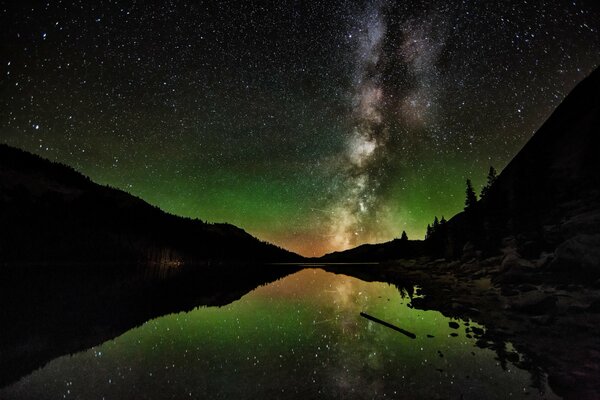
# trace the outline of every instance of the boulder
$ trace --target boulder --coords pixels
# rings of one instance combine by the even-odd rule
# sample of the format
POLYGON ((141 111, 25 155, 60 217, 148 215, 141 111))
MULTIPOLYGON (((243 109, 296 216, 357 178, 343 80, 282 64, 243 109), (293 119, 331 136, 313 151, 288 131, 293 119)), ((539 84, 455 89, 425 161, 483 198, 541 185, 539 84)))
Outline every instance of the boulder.
POLYGON ((554 259, 554 253, 545 253, 545 252, 540 255, 539 259, 535 261, 535 264, 534 264, 536 268, 545 268, 549 266, 554 259))
POLYGON ((561 233, 561 226, 559 225, 545 225, 543 228, 543 239, 545 243, 554 244, 560 243, 561 238, 563 238, 563 237, 561 233))
POLYGON ((600 234, 588 235, 590 234, 579 234, 565 241, 558 246, 555 252, 554 260, 550 263, 549 268, 558 271, 574 273, 581 273, 587 275, 596 277, 600 276, 600 234))
POLYGON ((587 311, 594 313, 600 313, 600 300, 596 300, 592 302, 587 309, 587 311))
POLYGON ((505 272, 511 270, 517 270, 521 271, 526 270, 533 269, 534 265, 526 259, 522 258, 520 254, 514 249, 511 249, 506 251, 500 267, 500 272, 505 272))
POLYGON ((502 247, 505 249, 516 249, 517 247, 517 240, 514 236, 510 236, 502 239, 502 247))
POLYGON ((600 225, 600 210, 594 210, 578 214, 572 217, 560 226, 562 232, 565 237, 571 237, 580 234, 595 234, 599 233, 600 225))
POLYGON ((494 256, 485 259, 480 262, 481 267, 495 266, 500 265, 504 256, 494 256))
POLYGON ((463 262, 472 260, 476 258, 477 256, 477 252, 475 251, 475 247, 473 243, 469 241, 469 242, 465 243, 462 250, 462 255, 461 259, 463 262))
POLYGON ((511 309, 532 315, 552 314, 556 309, 557 299, 554 295, 549 295, 541 292, 531 291, 533 292, 528 292, 511 302, 511 309))

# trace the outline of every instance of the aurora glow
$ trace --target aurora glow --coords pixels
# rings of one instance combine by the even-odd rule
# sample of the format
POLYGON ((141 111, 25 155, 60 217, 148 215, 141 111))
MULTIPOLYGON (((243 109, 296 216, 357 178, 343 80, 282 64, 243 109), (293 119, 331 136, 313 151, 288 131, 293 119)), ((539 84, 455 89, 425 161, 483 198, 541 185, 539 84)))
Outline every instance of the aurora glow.
POLYGON ((318 2, 277 1, 266 4, 232 1, 206 2, 46 2, 41 5, 10 1, 0 7, 0 141, 73 166, 99 183, 114 185, 175 214, 238 225, 260 238, 308 256, 398 237, 404 229, 411 238, 421 238, 433 215, 450 217, 463 208, 464 181, 469 176, 480 189, 490 164, 501 170, 570 90, 600 62, 600 17, 595 0, 522 2, 422 1, 404 2, 389 0, 359 1, 338 0, 318 2))
MULTIPOLYGON (((408 307, 409 298, 401 294, 397 288, 385 283, 369 283, 343 275, 336 275, 316 269, 307 269, 256 289, 239 300, 224 307, 200 308, 188 313, 173 314, 155 319, 113 340, 78 354, 60 357, 0 392, 1 398, 76 398, 80 399, 119 398, 325 398, 361 399, 366 398, 393 398, 409 393, 411 398, 538 398, 538 391, 530 387, 530 375, 508 363, 506 371, 501 368, 494 352, 477 348, 474 339, 466 336, 465 321, 455 321, 461 325, 457 330, 449 327, 450 320, 436 311, 420 311, 408 307), (360 317, 361 310, 400 325, 418 336, 415 340, 360 317)), ((543 398, 556 398, 550 391, 543 398)))

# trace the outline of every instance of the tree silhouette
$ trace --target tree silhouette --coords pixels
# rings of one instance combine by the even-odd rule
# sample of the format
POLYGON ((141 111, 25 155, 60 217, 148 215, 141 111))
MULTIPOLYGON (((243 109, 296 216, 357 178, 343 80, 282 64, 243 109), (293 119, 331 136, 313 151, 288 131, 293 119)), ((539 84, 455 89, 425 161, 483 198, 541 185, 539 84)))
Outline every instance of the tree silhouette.
POLYGON ((434 218, 434 219, 432 227, 433 227, 433 231, 436 231, 438 229, 439 225, 439 221, 436 215, 434 218))
POLYGON ((401 240, 403 241, 407 241, 408 239, 408 237, 405 231, 403 231, 401 236, 401 240))
POLYGON ((470 179, 466 179, 466 194, 465 207, 465 211, 472 209, 476 204, 477 202, 477 197, 474 190, 470 179))
POLYGON ((496 180, 497 178, 497 174, 495 168, 491 165, 488 173, 486 185, 482 188, 481 193, 481 198, 485 197, 496 180))
POLYGON ((425 240, 426 239, 427 239, 431 237, 432 232, 432 228, 430 224, 427 225, 425 240))
POLYGON ((440 225, 443 225, 447 223, 446 218, 445 220, 444 216, 442 216, 440 221, 440 225))

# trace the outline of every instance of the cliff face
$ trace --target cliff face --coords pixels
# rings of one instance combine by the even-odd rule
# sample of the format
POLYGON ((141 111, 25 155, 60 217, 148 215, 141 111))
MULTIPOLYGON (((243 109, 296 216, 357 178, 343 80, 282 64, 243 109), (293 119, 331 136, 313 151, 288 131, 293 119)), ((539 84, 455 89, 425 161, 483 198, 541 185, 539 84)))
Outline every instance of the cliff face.
POLYGON ((504 170, 482 204, 487 214, 493 215, 496 209, 498 214, 508 217, 506 227, 514 230, 536 228, 541 224, 554 224, 566 218, 597 208, 600 191, 599 183, 600 169, 600 104, 600 69, 596 71, 576 87, 504 170))
POLYGON ((258 240, 239 228, 228 224, 208 224, 201 221, 178 217, 164 212, 138 198, 116 189, 98 185, 70 168, 5 145, 0 145, 0 245, 0 263, 45 264, 136 263, 201 263, 227 261, 254 262, 299 260, 299 256, 258 240))
POLYGON ((492 251, 500 247, 502 239, 508 236, 516 236, 522 251, 532 257, 537 256, 543 250, 552 250, 575 238, 577 242, 600 243, 597 236, 600 232, 600 101, 600 71, 598 69, 576 87, 503 171, 486 196, 472 210, 458 214, 448 222, 447 232, 432 239, 429 244, 429 250, 452 257, 460 256, 467 241, 484 251, 492 251))

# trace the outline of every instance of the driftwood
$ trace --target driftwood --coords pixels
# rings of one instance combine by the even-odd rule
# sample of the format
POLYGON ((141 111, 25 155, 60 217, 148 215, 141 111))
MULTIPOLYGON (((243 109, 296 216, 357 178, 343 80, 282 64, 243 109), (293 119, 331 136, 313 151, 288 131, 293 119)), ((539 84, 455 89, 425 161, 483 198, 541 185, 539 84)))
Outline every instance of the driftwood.
POLYGON ((361 311, 360 315, 365 318, 369 320, 380 324, 394 330, 399 332, 413 339, 416 339, 416 335, 413 333, 405 330, 389 323, 372 316, 367 314, 361 311))

